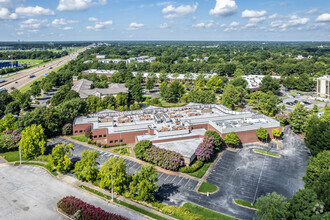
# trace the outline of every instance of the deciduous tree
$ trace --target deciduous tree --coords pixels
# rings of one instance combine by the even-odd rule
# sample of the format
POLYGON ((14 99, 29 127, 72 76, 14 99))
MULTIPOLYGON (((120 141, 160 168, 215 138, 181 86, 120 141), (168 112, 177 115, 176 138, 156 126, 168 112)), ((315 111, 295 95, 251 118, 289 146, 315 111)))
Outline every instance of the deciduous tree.
POLYGON ((81 160, 76 163, 75 165, 74 172, 78 179, 84 181, 93 181, 97 178, 98 170, 98 164, 100 164, 96 161, 100 154, 99 152, 91 150, 84 150, 82 153, 81 160))
POLYGON ((71 143, 66 145, 65 143, 61 143, 63 144, 58 144, 52 149, 52 153, 49 156, 48 164, 52 170, 55 166, 56 168, 56 170, 62 173, 64 173, 67 171, 68 171, 70 164, 71 166, 71 161, 68 156, 70 156, 72 155, 71 151, 73 150, 73 146, 71 143))
POLYGON ((39 125, 33 124, 25 129, 22 133, 22 136, 20 141, 19 144, 21 148, 22 156, 27 158, 31 158, 36 157, 43 154, 46 149, 46 137, 44 133, 44 130, 41 125, 39 125))
POLYGON ((289 204, 286 198, 285 197, 274 192, 273 193, 269 193, 264 196, 258 198, 255 205, 257 209, 257 212, 256 212, 258 219, 270 220, 285 219, 287 218, 288 214, 288 210, 289 204))

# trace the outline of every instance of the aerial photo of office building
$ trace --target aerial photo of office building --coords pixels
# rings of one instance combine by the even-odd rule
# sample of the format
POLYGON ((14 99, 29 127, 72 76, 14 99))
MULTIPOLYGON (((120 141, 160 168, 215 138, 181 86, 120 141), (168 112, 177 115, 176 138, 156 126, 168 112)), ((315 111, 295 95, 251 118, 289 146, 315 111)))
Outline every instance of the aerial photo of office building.
POLYGON ((222 138, 227 134, 235 131, 243 144, 251 143, 259 141, 256 135, 256 130, 261 127, 266 128, 272 138, 272 134, 271 130, 275 128, 280 128, 280 123, 277 121, 264 115, 259 115, 249 112, 235 112, 221 105, 213 104, 206 105, 190 103, 184 106, 168 108, 150 106, 142 110, 124 112, 120 112, 112 110, 103 110, 96 113, 75 118, 73 128, 73 135, 82 135, 85 129, 91 126, 92 132, 92 139, 102 144, 110 145, 127 144, 134 144, 142 140, 149 140, 156 146, 181 153, 189 164, 194 158, 194 153, 204 134, 208 130, 213 130, 219 133, 222 138))

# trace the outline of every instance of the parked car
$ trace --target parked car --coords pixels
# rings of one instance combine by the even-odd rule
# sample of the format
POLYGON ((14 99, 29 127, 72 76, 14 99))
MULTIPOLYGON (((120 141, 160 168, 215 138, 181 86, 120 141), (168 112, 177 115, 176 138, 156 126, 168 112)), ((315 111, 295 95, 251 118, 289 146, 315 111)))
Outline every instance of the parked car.
POLYGON ((291 106, 295 104, 292 102, 286 102, 286 104, 291 106))
POLYGON ((307 101, 303 101, 304 104, 306 105, 310 105, 311 103, 307 101))
POLYGON ((295 104, 299 102, 298 100, 294 100, 294 104, 295 104))

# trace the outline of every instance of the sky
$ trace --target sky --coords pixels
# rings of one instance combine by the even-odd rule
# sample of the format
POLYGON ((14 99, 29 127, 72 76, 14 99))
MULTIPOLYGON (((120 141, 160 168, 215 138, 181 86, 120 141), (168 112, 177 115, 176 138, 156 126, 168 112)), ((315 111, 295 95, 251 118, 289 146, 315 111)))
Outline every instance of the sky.
POLYGON ((167 1, 145 0, 0 0, 0 41, 101 41, 124 40, 177 40, 184 41, 189 40, 208 41, 330 41, 330 0, 288 0, 284 1, 266 0, 198 0, 194 1, 186 0, 167 1))

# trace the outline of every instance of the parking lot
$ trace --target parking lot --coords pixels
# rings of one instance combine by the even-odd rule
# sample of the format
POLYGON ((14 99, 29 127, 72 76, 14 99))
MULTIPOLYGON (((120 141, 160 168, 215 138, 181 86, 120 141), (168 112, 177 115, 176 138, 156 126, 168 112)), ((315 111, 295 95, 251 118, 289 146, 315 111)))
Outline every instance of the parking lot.
POLYGON ((116 213, 125 216, 130 219, 144 220, 145 218, 139 214, 122 207, 107 202, 82 190, 76 188, 51 176, 44 170, 37 167, 27 166, 11 166, 6 164, 0 167, 0 214, 0 219, 23 219, 27 220, 34 219, 66 219, 59 215, 56 210, 58 201, 63 197, 72 195, 109 212, 116 213))
MULTIPOLYGON (((276 158, 259 154, 253 152, 253 148, 265 148, 257 146, 244 147, 237 152, 225 151, 220 159, 214 167, 207 179, 208 182, 218 186, 219 190, 215 193, 209 196, 203 195, 193 191, 198 182, 196 180, 180 176, 174 176, 159 172, 158 183, 160 186, 159 192, 155 195, 157 200, 169 205, 181 206, 184 202, 191 202, 222 213, 242 219, 253 219, 255 216, 255 211, 238 206, 233 203, 234 198, 252 202, 259 197, 267 193, 276 192, 289 198, 304 185, 302 177, 305 173, 306 162, 309 158, 309 151, 299 136, 294 135, 288 128, 284 131, 283 150, 270 149, 271 151, 280 154, 282 158, 276 158)), ((139 170, 141 165, 131 160, 125 159, 128 172, 130 175, 139 170)), ((89 148, 79 144, 74 143, 74 157, 80 157, 82 151, 89 148)), ((100 164, 115 154, 100 151, 101 155, 99 159, 100 164)), ((68 140, 58 138, 54 141, 58 143, 64 142, 68 143, 68 140)))

